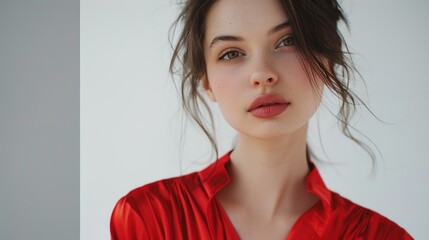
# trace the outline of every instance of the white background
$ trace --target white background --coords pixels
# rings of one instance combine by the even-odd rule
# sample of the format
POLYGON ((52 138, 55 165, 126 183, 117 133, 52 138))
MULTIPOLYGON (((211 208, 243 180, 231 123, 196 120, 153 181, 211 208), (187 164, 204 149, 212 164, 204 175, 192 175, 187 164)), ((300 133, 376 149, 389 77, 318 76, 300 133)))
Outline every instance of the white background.
MULTIPOLYGON (((178 11, 175 1, 124 0, 120 1, 102 0, 81 0, 81 239, 109 239, 109 225, 110 215, 116 201, 130 190, 146 183, 203 168, 210 161, 210 148, 199 131, 189 126, 184 141, 180 142, 180 107, 172 79, 168 74, 168 67, 171 51, 168 40, 168 30, 178 11)), ((377 121, 366 111, 360 110, 354 123, 359 130, 376 143, 383 156, 377 155, 378 169, 374 178, 370 176, 371 163, 366 154, 342 136, 337 129, 335 119, 323 110, 315 115, 309 132, 312 144, 318 149, 317 122, 321 127, 322 139, 326 155, 317 150, 319 156, 337 165, 317 164, 328 187, 355 202, 383 214, 403 227, 416 239, 427 238, 426 229, 429 224, 429 191, 426 185, 428 164, 427 152, 429 129, 428 93, 429 89, 429 46, 428 15, 429 3, 422 0, 407 1, 389 0, 344 0, 343 7, 350 20, 351 32, 343 32, 355 56, 355 61, 367 85, 367 94, 359 91, 376 115, 389 124, 377 121)), ((234 133, 219 117, 218 122, 218 139, 222 154, 231 148, 234 133)), ((357 84, 356 89, 362 89, 362 84, 357 84)))

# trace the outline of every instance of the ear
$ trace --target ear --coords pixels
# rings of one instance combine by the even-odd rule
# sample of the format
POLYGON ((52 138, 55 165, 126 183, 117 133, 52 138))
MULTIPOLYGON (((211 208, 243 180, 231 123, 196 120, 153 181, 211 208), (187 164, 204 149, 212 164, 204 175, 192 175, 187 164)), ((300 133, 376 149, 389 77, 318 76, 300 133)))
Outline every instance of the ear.
POLYGON ((204 74, 203 76, 202 74, 201 80, 202 86, 205 92, 210 99, 211 101, 216 102, 216 99, 213 93, 209 82, 206 74, 204 74))

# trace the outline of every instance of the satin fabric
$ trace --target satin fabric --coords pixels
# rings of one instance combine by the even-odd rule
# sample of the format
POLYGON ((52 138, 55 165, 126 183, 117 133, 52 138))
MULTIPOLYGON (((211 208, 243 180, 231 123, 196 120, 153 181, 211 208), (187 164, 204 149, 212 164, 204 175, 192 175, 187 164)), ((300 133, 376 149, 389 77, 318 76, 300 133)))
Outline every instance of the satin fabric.
MULTIPOLYGON (((168 239, 181 240, 195 239, 234 240, 240 239, 225 211, 215 197, 216 193, 231 181, 225 166, 229 161, 231 151, 217 161, 201 171, 178 177, 157 181, 135 189, 119 200, 112 213, 110 227, 112 240, 168 239)), ((290 240, 333 240, 337 239, 346 240, 350 239, 403 240, 413 239, 406 231, 395 223, 375 212, 360 206, 329 190, 325 185, 314 164, 309 162, 311 171, 306 178, 307 190, 316 195, 320 200, 298 218, 285 239, 290 240)))

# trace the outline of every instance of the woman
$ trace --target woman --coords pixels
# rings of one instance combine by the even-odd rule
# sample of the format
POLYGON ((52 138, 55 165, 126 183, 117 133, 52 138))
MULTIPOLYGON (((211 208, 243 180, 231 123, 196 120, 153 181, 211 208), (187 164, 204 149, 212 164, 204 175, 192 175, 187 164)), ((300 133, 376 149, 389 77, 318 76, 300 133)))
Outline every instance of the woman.
POLYGON ((203 123, 200 106, 207 106, 197 87, 202 86, 207 97, 218 105, 224 118, 238 132, 238 140, 234 149, 203 170, 183 176, 162 180, 137 188, 119 200, 112 214, 111 225, 111 239, 412 239, 409 234, 395 223, 375 212, 360 206, 327 189, 313 163, 309 160, 307 144, 308 121, 320 104, 324 87, 334 92, 342 102, 338 117, 343 124, 343 129, 347 136, 357 141, 348 130, 348 119, 357 99, 348 88, 349 74, 352 69, 347 63, 342 47, 344 43, 337 27, 338 21, 345 20, 340 7, 335 0, 263 0, 219 0, 215 1, 189 0, 185 4, 178 20, 184 22, 183 30, 172 59, 171 72, 179 61, 182 65, 182 97, 185 109, 208 136, 217 153, 216 144, 208 129, 203 123))

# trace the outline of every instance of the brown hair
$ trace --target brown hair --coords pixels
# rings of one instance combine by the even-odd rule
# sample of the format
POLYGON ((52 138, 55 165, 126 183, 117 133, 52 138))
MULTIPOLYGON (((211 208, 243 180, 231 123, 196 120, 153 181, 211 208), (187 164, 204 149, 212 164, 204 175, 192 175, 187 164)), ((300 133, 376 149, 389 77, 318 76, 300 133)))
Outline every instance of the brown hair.
MULTIPOLYGON (((373 169, 374 171, 375 155, 370 147, 358 139, 351 133, 349 121, 356 109, 357 102, 359 102, 369 110, 362 100, 349 89, 349 85, 354 73, 357 72, 350 57, 350 52, 338 28, 338 22, 344 22, 348 28, 348 23, 341 8, 336 0, 279 0, 288 18, 297 43, 303 65, 313 87, 316 83, 316 78, 320 78, 330 91, 342 101, 336 117, 339 121, 341 130, 347 137, 361 146, 370 156, 373 161, 373 169)), ((172 29, 180 22, 183 27, 170 62, 170 73, 173 75, 177 73, 181 74, 181 82, 180 86, 182 105, 185 111, 203 131, 212 145, 218 159, 218 151, 214 135, 214 129, 212 113, 203 97, 203 93, 199 89, 200 80, 206 69, 203 46, 207 14, 211 7, 217 0, 189 0, 180 2, 183 6, 182 10, 175 22, 172 29), (211 125, 210 129, 204 124, 207 120, 203 118, 202 110, 208 113, 208 120, 211 125)))

